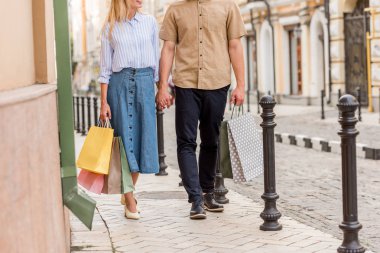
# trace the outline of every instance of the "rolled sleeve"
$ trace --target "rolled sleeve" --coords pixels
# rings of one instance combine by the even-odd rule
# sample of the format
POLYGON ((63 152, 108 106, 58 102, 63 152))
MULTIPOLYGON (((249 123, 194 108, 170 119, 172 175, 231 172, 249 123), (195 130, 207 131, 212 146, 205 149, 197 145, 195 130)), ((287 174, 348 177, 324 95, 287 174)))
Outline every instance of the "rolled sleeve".
POLYGON ((232 40, 235 39, 240 38, 246 35, 246 30, 244 24, 239 8, 236 3, 232 3, 228 14, 227 23, 227 34, 228 40, 232 40))
POLYGON ((170 6, 167 11, 164 18, 159 35, 161 40, 167 41, 171 41, 177 43, 178 38, 177 31, 177 25, 175 19, 173 8, 174 7, 170 6))
POLYGON ((100 63, 100 72, 98 80, 99 83, 103 83, 108 84, 112 73, 112 63, 113 53, 114 51, 110 42, 108 34, 109 34, 109 26, 107 25, 102 34, 101 38, 101 42, 100 63))

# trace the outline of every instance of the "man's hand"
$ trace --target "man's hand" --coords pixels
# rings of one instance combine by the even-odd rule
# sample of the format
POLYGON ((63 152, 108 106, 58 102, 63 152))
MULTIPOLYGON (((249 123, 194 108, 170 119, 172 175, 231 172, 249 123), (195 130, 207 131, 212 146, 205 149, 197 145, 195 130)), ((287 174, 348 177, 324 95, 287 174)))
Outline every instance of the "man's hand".
POLYGON ((156 102, 157 108, 160 110, 164 110, 162 109, 168 108, 173 104, 174 100, 173 96, 171 95, 167 89, 160 88, 157 93, 156 96, 156 102))
POLYGON ((230 103, 235 104, 237 106, 241 106, 244 102, 245 93, 244 88, 242 88, 239 86, 232 91, 230 103))

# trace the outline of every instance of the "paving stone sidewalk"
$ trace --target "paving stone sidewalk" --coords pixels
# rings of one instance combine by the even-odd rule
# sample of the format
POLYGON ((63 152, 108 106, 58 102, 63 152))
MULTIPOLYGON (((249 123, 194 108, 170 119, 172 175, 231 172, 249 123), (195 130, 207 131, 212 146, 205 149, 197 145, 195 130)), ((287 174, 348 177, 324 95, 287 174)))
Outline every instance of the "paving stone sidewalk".
MULTIPOLYGON (((276 116, 274 120, 277 124, 275 131, 279 133, 288 133, 294 135, 305 135, 311 137, 319 137, 331 141, 340 141, 340 138, 337 133, 340 128, 338 121, 338 111, 336 107, 328 106, 325 111, 325 120, 321 119, 320 107, 316 106, 301 106, 277 104, 274 109, 276 116)), ((380 148, 380 128, 379 113, 368 113, 363 107, 362 114, 362 121, 357 123, 355 127, 359 130, 359 134, 357 137, 357 143, 365 144, 372 148, 380 148)), ((251 111, 259 123, 263 122, 259 114, 258 115, 256 105, 251 105, 251 111)), ((228 109, 225 114, 228 119, 231 112, 228 109)))
POLYGON ((264 232, 259 230, 259 225, 263 223, 258 214, 263 210, 263 206, 234 191, 230 191, 229 196, 231 203, 225 206, 225 213, 207 213, 207 220, 190 220, 188 214, 190 206, 187 202, 185 193, 178 185, 177 171, 169 169, 169 177, 157 177, 153 175, 141 175, 137 196, 142 213, 142 219, 135 221, 124 219, 123 208, 119 203, 120 195, 91 195, 98 202, 93 231, 88 231, 75 217, 71 217, 72 239, 72 252, 171 252, 222 252, 293 253, 306 253, 319 252, 324 253, 335 252, 341 241, 328 234, 302 224, 289 217, 283 217, 279 220, 283 225, 283 230, 275 232, 264 232))

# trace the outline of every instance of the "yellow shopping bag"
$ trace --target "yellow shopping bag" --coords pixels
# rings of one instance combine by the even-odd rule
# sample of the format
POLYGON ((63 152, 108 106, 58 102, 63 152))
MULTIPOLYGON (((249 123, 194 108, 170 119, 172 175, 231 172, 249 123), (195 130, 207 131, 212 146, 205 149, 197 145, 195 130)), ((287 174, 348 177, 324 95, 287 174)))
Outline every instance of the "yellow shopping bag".
POLYGON ((82 148, 79 157, 77 161, 77 167, 81 169, 100 174, 108 174, 111 155, 112 146, 114 130, 110 126, 109 122, 108 120, 104 126, 92 126, 89 131, 82 148))

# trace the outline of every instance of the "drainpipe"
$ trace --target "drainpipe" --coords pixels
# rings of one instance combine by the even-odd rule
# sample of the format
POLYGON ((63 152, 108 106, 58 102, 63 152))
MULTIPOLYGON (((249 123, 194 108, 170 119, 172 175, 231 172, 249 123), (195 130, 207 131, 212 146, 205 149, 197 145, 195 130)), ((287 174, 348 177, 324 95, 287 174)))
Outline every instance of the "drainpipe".
POLYGON ((69 39, 68 16, 68 5, 67 0, 54 0, 54 12, 55 34, 56 56, 58 94, 58 104, 59 136, 61 153, 60 154, 62 192, 64 205, 68 208, 91 230, 96 202, 88 196, 82 192, 78 192, 76 167, 75 160, 74 129, 73 119, 72 96, 70 46, 69 39))
POLYGON ((331 72, 331 56, 330 49, 331 45, 330 40, 330 17, 329 6, 330 0, 325 0, 324 4, 325 6, 325 16, 327 20, 327 24, 328 42, 328 57, 329 55, 328 64, 328 70, 329 82, 328 84, 329 94, 327 102, 329 105, 331 102, 332 85, 331 72))

